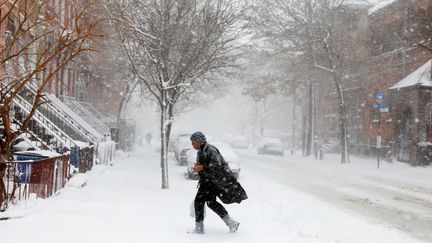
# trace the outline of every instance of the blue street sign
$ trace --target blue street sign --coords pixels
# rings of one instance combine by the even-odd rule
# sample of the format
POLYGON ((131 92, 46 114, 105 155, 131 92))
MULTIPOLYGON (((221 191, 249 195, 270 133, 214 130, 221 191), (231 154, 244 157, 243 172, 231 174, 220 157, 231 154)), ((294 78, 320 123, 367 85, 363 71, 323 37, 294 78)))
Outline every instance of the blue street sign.
POLYGON ((390 104, 372 104, 373 108, 390 108, 390 104))
POLYGON ((377 101, 381 101, 384 100, 384 96, 385 98, 384 93, 385 92, 377 92, 375 96, 375 100, 377 101))

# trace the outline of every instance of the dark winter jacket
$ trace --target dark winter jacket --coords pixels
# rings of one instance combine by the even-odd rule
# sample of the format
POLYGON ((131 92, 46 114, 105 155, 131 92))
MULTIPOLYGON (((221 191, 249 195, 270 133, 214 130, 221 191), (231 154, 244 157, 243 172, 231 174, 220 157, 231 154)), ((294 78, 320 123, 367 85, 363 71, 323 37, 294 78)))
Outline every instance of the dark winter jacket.
POLYGON ((236 179, 232 173, 228 165, 222 156, 217 148, 211 144, 205 143, 197 153, 197 163, 203 165, 204 169, 199 172, 200 181, 200 186, 207 186, 217 188, 217 195, 221 200, 223 202, 229 204, 234 202, 239 203, 243 200, 247 199, 247 195, 245 191, 240 184, 236 179))

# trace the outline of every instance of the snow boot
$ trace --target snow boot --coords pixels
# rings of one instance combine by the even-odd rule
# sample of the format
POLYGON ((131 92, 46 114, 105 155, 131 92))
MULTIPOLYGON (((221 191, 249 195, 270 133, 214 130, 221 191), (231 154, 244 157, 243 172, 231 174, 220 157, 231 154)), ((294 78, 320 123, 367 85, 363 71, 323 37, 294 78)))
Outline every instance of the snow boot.
POLYGON ((229 228, 231 234, 232 233, 233 233, 237 231, 240 223, 231 218, 228 214, 227 215, 222 218, 222 219, 229 228))
POLYGON ((198 221, 200 222, 195 222, 195 229, 190 233, 195 234, 202 234, 206 233, 204 231, 204 225, 203 221, 198 221))

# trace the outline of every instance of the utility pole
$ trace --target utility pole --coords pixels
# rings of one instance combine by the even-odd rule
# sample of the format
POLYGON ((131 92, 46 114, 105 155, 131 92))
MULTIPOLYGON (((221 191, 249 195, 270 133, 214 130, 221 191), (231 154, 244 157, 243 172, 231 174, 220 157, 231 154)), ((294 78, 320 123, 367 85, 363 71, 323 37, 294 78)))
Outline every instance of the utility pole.
POLYGON ((380 156, 382 140, 381 133, 381 112, 388 112, 390 107, 389 104, 384 104, 384 96, 385 98, 384 92, 377 92, 375 95, 375 99, 376 103, 372 106, 377 109, 378 115, 378 119, 377 136, 376 140, 377 158, 377 169, 381 168, 380 167, 380 156))
POLYGON ((379 169, 380 165, 380 161, 381 143, 381 112, 379 107, 378 109, 378 120, 377 137, 376 145, 377 151, 377 169, 379 169))

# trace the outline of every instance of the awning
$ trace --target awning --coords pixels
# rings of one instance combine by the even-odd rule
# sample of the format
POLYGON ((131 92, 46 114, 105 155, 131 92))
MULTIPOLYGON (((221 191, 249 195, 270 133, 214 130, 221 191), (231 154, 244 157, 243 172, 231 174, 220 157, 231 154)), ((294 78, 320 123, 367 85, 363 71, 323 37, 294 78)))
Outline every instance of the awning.
POLYGON ((432 87, 431 68, 432 63, 432 59, 431 59, 422 66, 404 78, 394 85, 389 88, 390 89, 397 89, 410 87, 415 86, 432 87))

